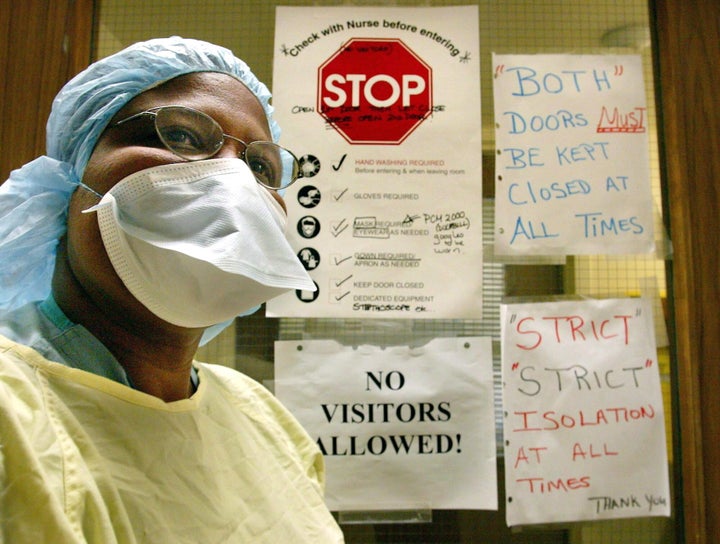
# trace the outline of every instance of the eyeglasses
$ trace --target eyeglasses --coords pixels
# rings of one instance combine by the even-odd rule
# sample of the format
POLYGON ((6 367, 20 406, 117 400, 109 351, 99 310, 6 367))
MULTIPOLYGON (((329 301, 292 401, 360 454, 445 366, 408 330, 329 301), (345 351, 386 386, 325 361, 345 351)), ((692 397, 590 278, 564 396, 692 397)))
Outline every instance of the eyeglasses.
POLYGON ((227 138, 243 144, 243 150, 238 157, 246 162, 259 183, 272 190, 282 189, 293 183, 301 174, 298 160, 292 152, 272 142, 266 141, 255 141, 248 143, 224 133, 221 126, 209 115, 191 108, 173 105, 153 108, 130 116, 115 123, 111 126, 118 126, 143 116, 152 116, 155 130, 160 140, 167 149, 182 158, 192 161, 208 159, 217 154, 227 138))

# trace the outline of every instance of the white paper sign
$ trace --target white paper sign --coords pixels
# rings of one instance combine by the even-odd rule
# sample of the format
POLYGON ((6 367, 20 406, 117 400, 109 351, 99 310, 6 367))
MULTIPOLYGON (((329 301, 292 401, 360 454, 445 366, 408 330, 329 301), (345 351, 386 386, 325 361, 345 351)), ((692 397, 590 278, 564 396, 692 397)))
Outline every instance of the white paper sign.
POLYGON ((645 299, 619 299, 615 300, 501 305, 507 525, 670 515, 670 502, 663 408, 650 304, 645 299))
POLYGON ((281 142, 299 157, 303 176, 285 194, 289 212, 288 238, 318 287, 318 292, 294 291, 268 302, 269 316, 361 318, 481 318, 482 232, 481 134, 478 17, 477 7, 427 8, 351 7, 277 7, 276 20, 273 102, 283 133, 281 142))
POLYGON ((495 253, 509 255, 555 255, 653 252, 654 247, 652 203, 649 169, 648 119, 641 60, 637 55, 493 55, 495 119, 496 123, 496 222, 495 253))
POLYGON ((343 346, 333 341, 282 341, 275 344, 275 393, 317 442, 325 457, 327 472, 326 499, 330 510, 467 509, 497 509, 496 450, 493 401, 492 358, 489 338, 438 338, 418 348, 401 347, 343 346))

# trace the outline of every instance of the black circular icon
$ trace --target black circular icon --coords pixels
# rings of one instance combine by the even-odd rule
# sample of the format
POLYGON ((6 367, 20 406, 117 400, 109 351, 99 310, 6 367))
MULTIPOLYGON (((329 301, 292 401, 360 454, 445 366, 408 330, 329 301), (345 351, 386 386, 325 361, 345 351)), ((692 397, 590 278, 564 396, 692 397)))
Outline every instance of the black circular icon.
POLYGON ((299 166, 301 177, 306 178, 314 177, 320 170, 321 166, 319 159, 315 156, 310 154, 307 154, 302 156, 299 160, 299 166))
POLYGON ((302 302, 309 303, 314 301, 318 298, 319 294, 319 287, 317 283, 313 282, 315 284, 316 290, 314 291, 303 290, 297 289, 296 294, 297 298, 302 302))
POLYGON ((317 206, 321 200, 321 194, 318 188, 311 185, 307 185, 300 188, 298 192, 297 200, 300 205, 306 208, 313 208, 317 206))
POLYGON ((306 270, 313 270, 319 266, 320 262, 320 255, 318 251, 313 248, 309 247, 305 247, 300 250, 297 255, 298 258, 306 270))
POLYGON ((315 217, 311 216, 303 216, 298 222, 297 226, 297 230, 298 234, 304 238, 313 238, 319 234, 320 228, 320 223, 315 217))

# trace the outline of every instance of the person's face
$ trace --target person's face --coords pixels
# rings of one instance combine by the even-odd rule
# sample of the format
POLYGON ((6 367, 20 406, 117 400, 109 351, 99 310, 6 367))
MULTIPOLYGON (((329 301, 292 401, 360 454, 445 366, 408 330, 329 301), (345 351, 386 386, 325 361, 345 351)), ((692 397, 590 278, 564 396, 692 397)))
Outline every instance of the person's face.
MULTIPOLYGON (((226 133, 246 142, 272 139, 264 111, 258 100, 241 82, 225 74, 204 72, 181 76, 136 97, 118 112, 98 141, 83 175, 83 182, 102 195, 128 175, 151 167, 185 161, 165 148, 154 131, 152 117, 144 116, 118 126, 113 126, 114 122, 154 107, 169 105, 183 105, 203 112, 215 119, 226 133)), ((72 272, 87 293, 99 304, 114 304, 119 312, 136 317, 140 314, 152 321, 154 317, 126 289, 112 267, 103 245, 95 213, 80 213, 98 202, 98 196, 80 187, 71 198, 68 220, 67 256, 72 272)), ((242 150, 242 144, 227 138, 221 150, 212 158, 236 158, 242 150)), ((284 201, 275 191, 270 192, 284 208, 284 201)))
MULTIPOLYGON (((263 108, 255 96, 240 82, 228 75, 208 72, 201 72, 178 77, 156 88, 145 92, 131 101, 116 114, 97 143, 83 176, 83 182, 102 195, 119 181, 130 174, 154 166, 185 161, 164 146, 155 132, 152 116, 144 116, 117 126, 112 126, 117 121, 158 106, 182 105, 204 112, 217 121, 225 133, 248 143, 259 140, 271 141, 271 134, 263 108)), ((236 158, 243 150, 242 144, 227 137, 222 148, 213 158, 236 158)), ((285 207, 282 198, 275 191, 270 192, 285 207)))

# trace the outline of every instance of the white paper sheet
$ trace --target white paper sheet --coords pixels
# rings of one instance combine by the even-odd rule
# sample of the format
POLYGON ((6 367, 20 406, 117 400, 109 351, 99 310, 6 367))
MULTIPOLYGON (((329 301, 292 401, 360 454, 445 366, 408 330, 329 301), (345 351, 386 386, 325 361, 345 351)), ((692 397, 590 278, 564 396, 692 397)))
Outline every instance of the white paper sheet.
POLYGON ((482 314, 482 175, 478 17, 477 7, 426 8, 351 7, 277 7, 272 101, 283 132, 281 143, 299 156, 304 176, 285 193, 290 218, 287 236, 318 287, 318 292, 291 292, 267 303, 268 315, 289 317, 480 318, 482 314))
POLYGON ((670 502, 664 416, 650 303, 643 299, 615 299, 611 300, 501 305, 505 464, 508 525, 670 515, 670 502))
POLYGON ((652 202, 649 167, 648 119, 641 59, 636 55, 493 55, 495 119, 496 125, 496 218, 495 253, 499 255, 553 255, 631 253, 648 253, 654 250, 652 202))
POLYGON ((333 341, 282 341, 275 344, 276 395, 293 412, 325 454, 327 473, 326 500, 331 510, 472 509, 497 509, 496 450, 492 373, 492 357, 489 338, 437 338, 420 347, 405 347, 343 346, 333 341))

